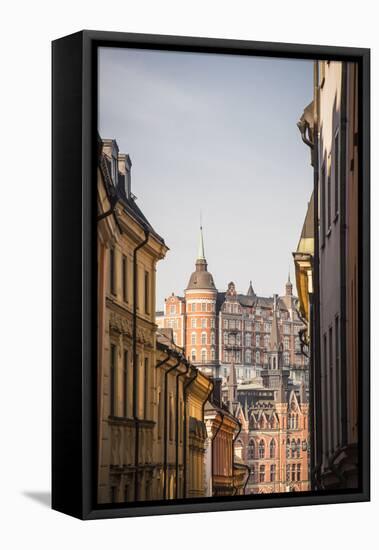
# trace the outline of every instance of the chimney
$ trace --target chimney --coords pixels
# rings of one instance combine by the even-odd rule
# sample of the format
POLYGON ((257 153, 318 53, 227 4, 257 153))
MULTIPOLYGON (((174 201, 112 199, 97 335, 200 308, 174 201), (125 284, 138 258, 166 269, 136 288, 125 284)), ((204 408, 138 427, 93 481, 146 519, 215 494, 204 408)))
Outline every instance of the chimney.
POLYGON ((222 403, 222 379, 218 377, 217 377, 212 378, 212 379, 214 386, 211 396, 211 402, 220 407, 221 407, 222 403))
POLYGON ((131 169, 132 163, 129 155, 120 153, 118 155, 118 169, 122 176, 122 180, 121 184, 123 188, 122 190, 125 194, 127 199, 131 198, 130 197, 131 191, 131 169))

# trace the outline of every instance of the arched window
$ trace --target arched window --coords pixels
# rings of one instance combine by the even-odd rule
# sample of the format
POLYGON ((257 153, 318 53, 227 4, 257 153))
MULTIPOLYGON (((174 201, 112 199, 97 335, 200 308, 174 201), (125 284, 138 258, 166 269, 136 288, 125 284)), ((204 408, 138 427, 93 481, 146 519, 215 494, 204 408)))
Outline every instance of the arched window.
POLYGON ((192 345, 196 345, 196 334, 194 331, 191 335, 191 343, 192 345))
POLYGON ((255 444, 253 440, 252 439, 249 443, 248 448, 248 459, 251 460, 255 458, 255 444))
POLYGON ((207 341, 207 336, 206 332, 202 332, 201 337, 201 343, 202 345, 206 345, 207 341))
POLYGON ((270 467, 270 480, 271 482, 275 482, 276 478, 276 465, 274 464, 273 463, 270 467))
POLYGON ((260 465, 259 474, 259 481, 262 482, 260 483, 265 482, 265 465, 260 465))
POLYGON ((270 458, 275 458, 276 450, 276 444, 274 439, 272 439, 270 443, 270 458))
POLYGON ((263 440, 262 439, 259 443, 259 458, 261 459, 265 457, 265 444, 263 440))
POLYGON ((297 481, 300 481, 301 479, 301 465, 299 464, 297 464, 297 481))
POLYGON ((292 439, 291 444, 291 458, 295 458, 296 450, 296 443, 294 439, 292 439))

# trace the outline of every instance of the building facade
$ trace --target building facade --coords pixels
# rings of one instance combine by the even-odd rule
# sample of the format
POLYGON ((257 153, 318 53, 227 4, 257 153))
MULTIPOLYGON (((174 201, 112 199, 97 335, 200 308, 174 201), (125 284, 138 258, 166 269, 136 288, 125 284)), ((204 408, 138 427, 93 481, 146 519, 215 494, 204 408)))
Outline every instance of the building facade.
POLYGON ((310 447, 308 417, 309 409, 304 382, 294 388, 289 385, 290 372, 283 359, 283 337, 279 334, 278 311, 275 305, 270 337, 268 356, 268 367, 262 372, 262 384, 257 383, 238 386, 237 392, 239 403, 238 415, 242 428, 236 446, 238 454, 251 471, 246 489, 246 494, 288 492, 293 491, 306 491, 310 489, 309 474, 309 465, 310 447))
POLYGON ((268 364, 268 345, 273 315, 274 302, 278 307, 278 326, 283 339, 285 365, 289 367, 291 380, 300 384, 303 380, 308 387, 308 359, 301 351, 300 333, 304 328, 304 324, 299 315, 291 281, 288 276, 283 296, 261 297, 254 292, 251 282, 246 294, 237 293, 234 283, 230 282, 225 292, 217 291, 212 274, 209 272, 205 256, 202 229, 200 229, 199 250, 194 270, 182 297, 174 294, 166 298, 163 312, 159 312, 158 323, 160 327, 173 328, 176 342, 184 342, 185 354, 191 361, 214 377, 221 377, 226 381, 230 365, 235 364, 238 382, 248 381, 260 376, 268 364))
MULTIPOLYGON (((186 330, 182 325, 185 300, 176 299, 167 301, 171 322, 167 328, 158 328, 155 315, 156 266, 168 250, 162 238, 154 230, 138 206, 131 190, 131 161, 128 155, 119 154, 116 141, 99 139, 99 148, 97 181, 98 203, 98 391, 98 502, 102 504, 201 497, 208 496, 210 486, 216 494, 221 494, 221 485, 226 495, 228 484, 239 492, 243 491, 241 472, 233 461, 233 443, 238 421, 229 413, 228 421, 218 428, 216 415, 211 423, 209 413, 205 422, 205 407, 209 410, 213 407, 210 398, 214 385, 212 380, 191 363, 184 353, 186 330), (217 444, 219 459, 213 458, 214 467, 208 469, 209 451, 217 444), (227 466, 227 477, 220 482, 220 469, 224 462, 227 466), (216 444, 210 435, 215 429, 219 432, 216 444)), ((214 291, 196 293, 196 277, 204 278, 206 263, 204 257, 197 262, 197 275, 190 279, 187 296, 189 305, 196 303, 192 316, 184 319, 192 326, 198 307, 202 318, 206 316, 214 291)))
MULTIPOLYGON (((314 233, 314 250, 312 262, 313 302, 313 315, 309 328, 313 341, 311 348, 312 384, 314 448, 312 479, 314 488, 332 488, 355 487, 358 481, 358 416, 357 407, 358 385, 358 333, 357 328, 358 310, 357 287, 359 258, 357 237, 358 219, 358 179, 359 161, 358 156, 357 65, 350 63, 319 61, 314 64, 314 97, 312 103, 305 109, 298 125, 304 142, 310 147, 314 178, 313 201, 314 233)), ((300 277, 297 281, 299 293, 301 284, 300 277)))

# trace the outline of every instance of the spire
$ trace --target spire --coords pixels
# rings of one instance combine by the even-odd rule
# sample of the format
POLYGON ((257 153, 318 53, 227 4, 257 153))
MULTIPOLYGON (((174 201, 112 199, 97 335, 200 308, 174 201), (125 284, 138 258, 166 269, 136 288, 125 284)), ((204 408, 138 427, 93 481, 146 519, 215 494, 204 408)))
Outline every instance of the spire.
POLYGON ((254 296, 255 294, 254 290, 252 286, 252 282, 250 279, 249 287, 247 292, 247 296, 254 296))
POLYGON ((271 331, 270 338, 270 347, 271 351, 277 350, 279 347, 279 332, 277 322, 277 295, 274 295, 273 316, 271 331))
POLYGON ((198 249, 198 253, 197 260, 205 260, 204 243, 203 236, 202 225, 200 225, 199 244, 198 249))
POLYGON ((292 296, 292 292, 293 286, 291 282, 290 275, 290 270, 288 274, 288 279, 286 284, 285 287, 285 292, 286 296, 292 296))

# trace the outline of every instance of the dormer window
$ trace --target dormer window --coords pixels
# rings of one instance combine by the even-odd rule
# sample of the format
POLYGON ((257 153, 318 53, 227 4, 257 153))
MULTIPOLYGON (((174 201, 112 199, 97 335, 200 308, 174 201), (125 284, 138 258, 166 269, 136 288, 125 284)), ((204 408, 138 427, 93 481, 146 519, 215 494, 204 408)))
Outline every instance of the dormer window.
POLYGON ((111 169, 112 171, 112 180, 115 187, 117 186, 118 181, 118 161, 116 156, 112 155, 111 169))

